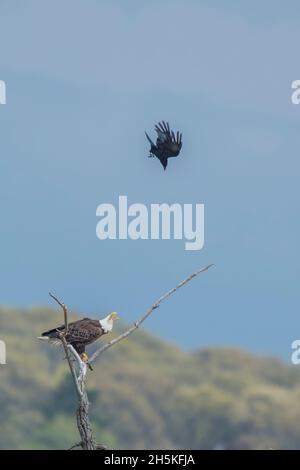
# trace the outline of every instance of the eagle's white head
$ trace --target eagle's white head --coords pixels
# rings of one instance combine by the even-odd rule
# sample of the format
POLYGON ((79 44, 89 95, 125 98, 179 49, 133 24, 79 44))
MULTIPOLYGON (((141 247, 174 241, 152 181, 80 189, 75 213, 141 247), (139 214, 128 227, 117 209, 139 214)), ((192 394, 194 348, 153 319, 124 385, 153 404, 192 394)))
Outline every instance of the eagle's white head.
POLYGON ((110 332, 113 328, 114 321, 118 320, 119 318, 117 312, 112 312, 104 318, 100 320, 99 321, 100 325, 104 331, 104 333, 106 333, 110 332))

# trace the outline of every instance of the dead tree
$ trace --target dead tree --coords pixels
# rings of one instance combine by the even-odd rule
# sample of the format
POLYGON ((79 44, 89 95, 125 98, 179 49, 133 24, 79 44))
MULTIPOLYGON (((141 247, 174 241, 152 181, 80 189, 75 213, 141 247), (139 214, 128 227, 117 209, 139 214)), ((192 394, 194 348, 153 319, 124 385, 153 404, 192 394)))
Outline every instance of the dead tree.
POLYGON ((85 450, 96 450, 96 445, 89 418, 89 402, 85 384, 87 370, 87 366, 86 362, 82 361, 76 350, 74 349, 72 345, 68 344, 65 337, 68 331, 68 313, 67 306, 58 300, 59 299, 49 292, 49 295, 60 305, 63 310, 64 316, 65 328, 63 333, 59 332, 59 335, 61 340, 72 377, 78 400, 78 407, 76 413, 77 425, 81 440, 81 442, 72 447, 80 446, 85 450))
POLYGON ((88 365, 91 369, 91 364, 102 354, 108 349, 126 338, 136 330, 160 305, 160 304, 174 293, 189 282, 199 274, 207 270, 213 265, 211 264, 193 273, 177 285, 162 296, 148 309, 144 315, 134 322, 132 326, 116 338, 110 341, 96 350, 87 363, 82 361, 80 357, 72 345, 68 344, 65 337, 68 331, 68 311, 67 306, 51 293, 48 294, 59 304, 63 311, 64 317, 65 328, 63 333, 58 332, 62 343, 73 381, 78 400, 78 407, 76 413, 77 425, 81 441, 70 448, 70 450, 76 447, 80 447, 84 450, 99 450, 108 448, 104 445, 100 444, 96 444, 89 418, 89 402, 86 387, 86 378, 88 365))

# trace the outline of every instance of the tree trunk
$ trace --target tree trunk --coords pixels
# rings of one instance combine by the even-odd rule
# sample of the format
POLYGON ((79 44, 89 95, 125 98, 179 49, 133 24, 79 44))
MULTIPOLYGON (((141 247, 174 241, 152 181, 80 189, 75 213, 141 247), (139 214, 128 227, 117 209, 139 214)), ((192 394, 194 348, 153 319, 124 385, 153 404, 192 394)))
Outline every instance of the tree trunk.
POLYGON ((89 418, 89 403, 87 394, 84 392, 82 397, 78 408, 76 413, 78 429, 81 437, 81 445, 83 450, 96 450, 96 444, 94 439, 92 430, 89 418))

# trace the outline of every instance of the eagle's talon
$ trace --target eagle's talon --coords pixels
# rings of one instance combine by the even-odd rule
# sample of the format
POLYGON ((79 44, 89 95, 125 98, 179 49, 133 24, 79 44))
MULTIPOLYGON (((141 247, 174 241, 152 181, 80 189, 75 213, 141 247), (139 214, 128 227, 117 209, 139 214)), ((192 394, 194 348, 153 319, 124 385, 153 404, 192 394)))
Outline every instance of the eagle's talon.
POLYGON ((86 353, 82 353, 80 356, 81 360, 85 363, 86 363, 88 367, 92 372, 93 370, 93 369, 90 363, 89 362, 89 358, 87 354, 86 353))
POLYGON ((81 355, 80 353, 80 357, 83 362, 87 363, 89 358, 87 354, 86 353, 82 353, 81 355))

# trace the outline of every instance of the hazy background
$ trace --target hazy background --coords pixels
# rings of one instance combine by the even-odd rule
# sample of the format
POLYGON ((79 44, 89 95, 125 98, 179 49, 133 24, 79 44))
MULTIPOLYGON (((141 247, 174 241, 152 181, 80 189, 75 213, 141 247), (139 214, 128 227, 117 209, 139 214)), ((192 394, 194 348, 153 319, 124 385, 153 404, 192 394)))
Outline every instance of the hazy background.
POLYGON ((300 2, 254 1, 243 6, 237 2, 205 1, 87 1, 16 2, 1 0, 0 5, 0 78, 7 83, 7 104, 0 107, 0 205, 1 211, 0 304, 15 306, 51 305, 47 291, 52 290, 74 309, 92 316, 116 309, 128 323, 140 315, 157 297, 195 269, 212 262, 217 265, 171 298, 147 323, 147 329, 187 349, 210 345, 240 346, 255 352, 277 355, 289 360, 291 341, 299 337, 299 187, 300 107, 291 104, 291 81, 300 78, 298 51, 300 24, 300 2), (183 241, 100 241, 95 236, 97 205, 103 202, 116 203, 120 194, 128 195, 129 203, 205 203, 205 246, 200 252, 186 252, 183 241), (171 161, 165 173, 157 160, 149 160, 144 130, 153 133, 153 125, 161 119, 168 120, 174 129, 183 131, 183 150, 180 158, 171 161))

